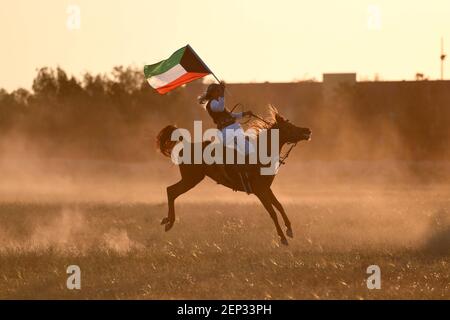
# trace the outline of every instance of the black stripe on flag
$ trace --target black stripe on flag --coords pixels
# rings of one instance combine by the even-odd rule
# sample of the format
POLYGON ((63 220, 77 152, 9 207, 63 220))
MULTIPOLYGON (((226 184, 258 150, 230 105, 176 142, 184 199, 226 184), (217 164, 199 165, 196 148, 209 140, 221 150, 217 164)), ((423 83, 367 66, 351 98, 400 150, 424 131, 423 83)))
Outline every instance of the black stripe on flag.
POLYGON ((192 50, 190 46, 187 46, 180 63, 187 72, 204 73, 210 73, 210 72, 193 50, 192 50))

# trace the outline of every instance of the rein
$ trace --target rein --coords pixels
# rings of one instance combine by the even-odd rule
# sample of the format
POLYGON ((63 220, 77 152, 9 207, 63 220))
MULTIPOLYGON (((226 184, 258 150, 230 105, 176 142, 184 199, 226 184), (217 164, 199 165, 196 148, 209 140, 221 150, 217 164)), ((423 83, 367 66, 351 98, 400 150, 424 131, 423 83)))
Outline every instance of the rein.
POLYGON ((289 149, 284 155, 280 157, 280 165, 286 164, 285 163, 285 161, 288 157, 293 148, 297 145, 297 142, 293 143, 287 143, 290 144, 290 148, 289 149))
POLYGON ((261 117, 257 115, 252 113, 251 117, 252 116, 264 122, 265 124, 270 125, 270 123, 261 117))
MULTIPOLYGON (((270 123, 266 121, 266 120, 261 117, 257 115, 252 113, 252 115, 250 115, 262 121, 268 125, 270 125, 270 123)), ((238 103, 229 111, 232 112, 237 108, 235 107, 242 106, 240 107, 244 108, 244 105, 241 103, 238 103)))
POLYGON ((237 108, 235 107, 241 106, 243 108, 244 107, 243 104, 239 103, 235 104, 234 107, 229 111, 232 112, 237 108))

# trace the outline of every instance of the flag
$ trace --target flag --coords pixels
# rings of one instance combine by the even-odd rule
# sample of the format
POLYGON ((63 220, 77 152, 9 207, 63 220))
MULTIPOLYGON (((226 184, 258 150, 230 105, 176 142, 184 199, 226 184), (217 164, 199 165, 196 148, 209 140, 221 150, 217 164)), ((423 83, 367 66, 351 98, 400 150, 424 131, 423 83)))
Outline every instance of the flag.
POLYGON ((145 77, 150 85, 152 87, 156 89, 159 94, 164 94, 184 84, 203 77, 211 73, 209 69, 188 44, 174 53, 167 59, 151 65, 146 65, 144 68, 145 77))

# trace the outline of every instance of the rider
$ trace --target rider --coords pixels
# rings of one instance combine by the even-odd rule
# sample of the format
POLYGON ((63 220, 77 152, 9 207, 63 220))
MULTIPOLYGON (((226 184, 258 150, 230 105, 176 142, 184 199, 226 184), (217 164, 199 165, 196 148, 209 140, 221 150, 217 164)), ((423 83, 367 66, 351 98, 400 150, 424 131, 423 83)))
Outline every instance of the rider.
MULTIPOLYGON (((235 147, 237 151, 246 155, 251 151, 251 145, 245 140, 244 147, 240 144, 235 144, 234 141, 227 141, 227 132, 233 131, 234 135, 230 135, 228 136, 242 135, 246 137, 240 123, 235 121, 245 116, 250 116, 254 114, 250 111, 240 112, 239 113, 231 112, 225 107, 224 96, 225 85, 222 81, 220 84, 210 84, 204 94, 199 97, 199 104, 206 104, 206 110, 213 120, 222 134, 222 141, 225 146, 230 146, 235 147)), ((247 174, 238 169, 238 174, 241 180, 243 186, 247 193, 251 193, 251 188, 249 183, 247 174)), ((225 175, 228 178, 226 171, 224 171, 225 175)), ((225 169, 222 165, 221 168, 225 169)))

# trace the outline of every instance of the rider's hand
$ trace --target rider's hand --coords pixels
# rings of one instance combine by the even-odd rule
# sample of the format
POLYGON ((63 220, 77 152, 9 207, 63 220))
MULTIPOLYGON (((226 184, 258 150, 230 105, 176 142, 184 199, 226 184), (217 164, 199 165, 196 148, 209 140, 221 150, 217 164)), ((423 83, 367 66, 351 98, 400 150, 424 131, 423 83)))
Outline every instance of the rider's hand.
POLYGON ((219 85, 219 89, 220 87, 219 92, 220 96, 223 96, 225 92, 225 84, 222 80, 219 85))

